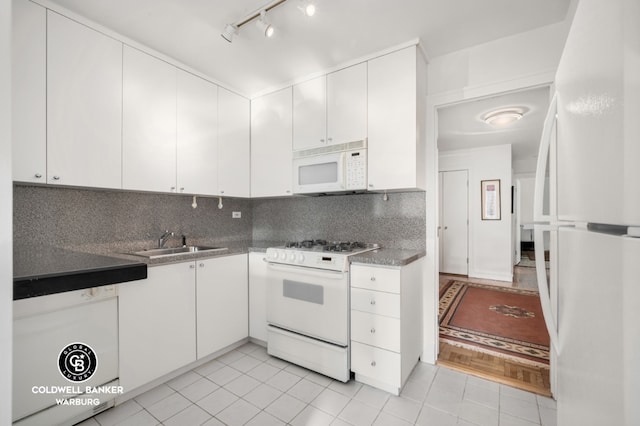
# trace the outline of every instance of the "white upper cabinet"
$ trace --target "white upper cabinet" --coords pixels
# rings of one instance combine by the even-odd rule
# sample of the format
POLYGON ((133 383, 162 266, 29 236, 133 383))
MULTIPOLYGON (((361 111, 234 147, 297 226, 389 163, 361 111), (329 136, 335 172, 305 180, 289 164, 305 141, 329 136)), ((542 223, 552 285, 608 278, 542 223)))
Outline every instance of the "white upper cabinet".
POLYGON ((121 173, 122 145, 121 141, 122 99, 122 43, 75 22, 54 12, 48 11, 47 34, 47 139, 48 183, 108 188, 121 188, 121 173))
POLYGON ((176 68, 169 64, 125 45, 124 50, 123 78, 123 189, 168 192, 176 192, 176 68))
POLYGON ((367 63, 361 63, 324 76, 320 77, 293 86, 293 150, 302 150, 316 147, 362 140, 367 137, 367 63))
POLYGON ((46 9, 27 0, 13 0, 12 5, 13 21, 12 32, 12 88, 13 92, 12 103, 12 164, 13 180, 17 181, 42 183, 46 182, 46 9))
POLYGON ((293 150, 301 150, 326 145, 327 106, 326 76, 322 76, 293 86, 293 150))
POLYGON ((178 69, 177 84, 177 184, 178 192, 203 195, 216 195, 218 187, 218 155, 217 151, 218 87, 213 84, 184 71, 178 69))
POLYGON ((250 191, 250 100, 220 87, 218 92, 218 187, 220 195, 238 197, 249 197, 250 191))
POLYGON ((251 197, 259 197, 286 196, 292 194, 292 88, 290 87, 252 100, 251 107, 251 197))
POLYGON ((327 144, 339 144, 367 139, 367 63, 365 62, 327 75, 327 144))
POLYGON ((404 189, 425 189, 425 172, 424 168, 426 144, 424 122, 426 106, 426 65, 416 46, 412 46, 369 61, 368 66, 368 189, 374 191, 404 189))

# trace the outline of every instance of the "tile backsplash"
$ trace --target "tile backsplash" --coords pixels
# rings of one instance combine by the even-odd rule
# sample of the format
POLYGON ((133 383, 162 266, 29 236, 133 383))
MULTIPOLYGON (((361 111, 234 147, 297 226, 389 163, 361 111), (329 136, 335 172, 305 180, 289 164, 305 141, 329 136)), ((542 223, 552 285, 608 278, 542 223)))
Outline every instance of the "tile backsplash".
POLYGON ((192 196, 172 194, 163 194, 14 185, 14 244, 42 244, 68 248, 83 248, 93 251, 107 251, 120 250, 124 247, 139 248, 151 248, 157 244, 157 240, 164 230, 172 231, 177 235, 166 243, 168 247, 181 245, 180 236, 184 234, 189 244, 201 244, 205 242, 242 241, 251 240, 252 232, 251 200, 223 198, 223 209, 217 209, 218 198, 197 197, 198 208, 192 209, 192 196), (241 211, 241 219, 232 219, 232 211, 241 211))
POLYGON ((384 201, 383 194, 372 193, 349 195, 310 197, 295 197, 283 199, 253 199, 253 239, 281 241, 323 238, 333 240, 361 241, 379 244, 384 247, 421 250, 425 250, 426 216, 425 193, 421 192, 388 193, 388 201, 384 201))
POLYGON ((96 252, 154 247, 165 228, 176 233, 176 238, 168 241, 167 246, 180 245, 180 235, 184 234, 189 244, 196 244, 241 241, 280 241, 322 238, 333 240, 354 240, 379 243, 384 247, 425 250, 425 194, 421 192, 391 193, 385 202, 382 194, 365 194, 313 197, 300 197, 269 199, 250 199, 223 198, 224 209, 217 209, 218 198, 198 197, 198 208, 192 209, 192 197, 183 195, 33 186, 17 184, 14 188, 14 244, 41 244, 67 248, 81 248, 96 252), (241 219, 232 219, 232 211, 241 211, 241 219))

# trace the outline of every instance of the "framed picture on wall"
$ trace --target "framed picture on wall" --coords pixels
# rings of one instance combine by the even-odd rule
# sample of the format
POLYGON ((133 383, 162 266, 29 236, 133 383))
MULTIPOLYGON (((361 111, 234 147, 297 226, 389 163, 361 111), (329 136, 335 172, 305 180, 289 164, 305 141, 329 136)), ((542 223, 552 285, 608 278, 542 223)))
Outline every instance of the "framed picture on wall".
POLYGON ((501 220, 500 191, 500 179, 495 180, 485 180, 481 181, 481 196, 482 220, 501 220))

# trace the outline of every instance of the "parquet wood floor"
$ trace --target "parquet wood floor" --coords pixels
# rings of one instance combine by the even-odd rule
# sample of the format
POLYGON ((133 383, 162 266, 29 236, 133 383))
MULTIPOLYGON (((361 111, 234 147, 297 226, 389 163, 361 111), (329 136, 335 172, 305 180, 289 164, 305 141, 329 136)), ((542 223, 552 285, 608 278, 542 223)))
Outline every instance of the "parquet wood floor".
MULTIPOLYGON (((441 341, 437 363, 442 366, 460 371, 514 387, 546 396, 551 396, 549 374, 549 369, 516 362, 488 354, 454 346, 441 341)), ((537 283, 534 268, 528 268, 514 267, 514 279, 512 283, 506 282, 474 279, 464 276, 440 274, 440 286, 452 279, 463 281, 469 281, 483 284, 537 290, 537 283)))

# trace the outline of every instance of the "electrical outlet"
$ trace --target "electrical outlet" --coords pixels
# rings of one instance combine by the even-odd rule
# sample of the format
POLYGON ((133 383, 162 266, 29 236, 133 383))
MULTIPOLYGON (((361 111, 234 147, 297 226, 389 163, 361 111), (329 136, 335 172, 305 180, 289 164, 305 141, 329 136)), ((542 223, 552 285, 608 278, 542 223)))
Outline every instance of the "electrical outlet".
POLYGON ((238 219, 236 218, 241 218, 241 212, 239 211, 233 211, 232 214, 232 218, 238 219))

